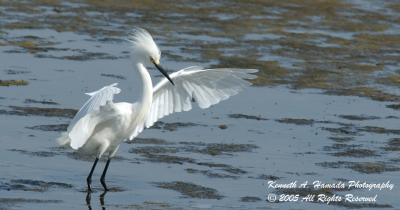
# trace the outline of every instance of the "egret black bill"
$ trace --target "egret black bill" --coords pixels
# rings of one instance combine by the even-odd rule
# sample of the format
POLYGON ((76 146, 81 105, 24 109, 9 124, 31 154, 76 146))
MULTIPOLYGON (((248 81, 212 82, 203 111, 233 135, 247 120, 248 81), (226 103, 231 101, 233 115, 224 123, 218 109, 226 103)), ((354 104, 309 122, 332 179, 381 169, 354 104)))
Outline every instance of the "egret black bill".
POLYGON ((158 70, 169 80, 172 85, 174 85, 174 83, 170 77, 169 76, 167 72, 158 64, 156 64, 153 60, 153 63, 158 70))

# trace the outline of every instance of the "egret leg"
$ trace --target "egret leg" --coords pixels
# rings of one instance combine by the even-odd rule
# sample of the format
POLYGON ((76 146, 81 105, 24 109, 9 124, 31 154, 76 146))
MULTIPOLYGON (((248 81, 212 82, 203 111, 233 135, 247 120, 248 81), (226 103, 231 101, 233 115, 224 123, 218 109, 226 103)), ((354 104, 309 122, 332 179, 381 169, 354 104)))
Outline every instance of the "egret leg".
POLYGON ((97 156, 94 162, 90 172, 87 178, 87 182, 88 192, 91 192, 92 191, 91 186, 92 175, 95 168, 99 159, 98 160, 97 156))
POLYGON ((101 183, 104 188, 104 191, 108 191, 108 189, 105 182, 105 177, 111 160, 111 158, 109 158, 106 163, 105 167, 100 180, 101 183))

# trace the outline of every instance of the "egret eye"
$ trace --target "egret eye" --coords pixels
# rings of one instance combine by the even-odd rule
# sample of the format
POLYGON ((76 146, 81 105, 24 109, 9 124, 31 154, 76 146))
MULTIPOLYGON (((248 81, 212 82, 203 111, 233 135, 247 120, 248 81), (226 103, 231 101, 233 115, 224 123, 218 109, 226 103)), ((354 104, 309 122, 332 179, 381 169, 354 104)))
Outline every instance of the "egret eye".
POLYGON ((151 57, 150 56, 150 61, 153 63, 155 63, 154 59, 151 57))

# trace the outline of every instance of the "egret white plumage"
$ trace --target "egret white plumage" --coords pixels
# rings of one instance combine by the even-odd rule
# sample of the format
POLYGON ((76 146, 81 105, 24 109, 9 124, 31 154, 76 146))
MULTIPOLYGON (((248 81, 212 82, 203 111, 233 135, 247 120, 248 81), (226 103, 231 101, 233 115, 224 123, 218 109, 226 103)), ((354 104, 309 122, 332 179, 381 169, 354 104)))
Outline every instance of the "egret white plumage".
POLYGON ((173 113, 191 110, 193 99, 201 109, 207 108, 236 94, 245 87, 252 84, 245 79, 253 79, 257 76, 251 74, 258 71, 254 69, 235 69, 231 68, 205 69, 196 66, 183 69, 169 75, 160 65, 161 52, 150 34, 144 29, 136 28, 129 39, 132 45, 132 58, 134 63, 133 68, 139 72, 143 86, 141 98, 137 103, 119 102, 113 102, 113 96, 121 92, 116 83, 87 94, 91 97, 80 109, 70 123, 67 129, 58 140, 61 145, 66 145, 85 154, 92 154, 96 156, 94 163, 87 178, 88 191, 91 191, 91 177, 98 161, 102 157, 106 157, 107 161, 100 180, 104 190, 108 190, 105 181, 105 177, 111 160, 115 155, 122 141, 131 141, 146 128, 150 127, 161 118, 173 113), (154 65, 165 77, 153 87, 151 77, 145 66, 154 65))

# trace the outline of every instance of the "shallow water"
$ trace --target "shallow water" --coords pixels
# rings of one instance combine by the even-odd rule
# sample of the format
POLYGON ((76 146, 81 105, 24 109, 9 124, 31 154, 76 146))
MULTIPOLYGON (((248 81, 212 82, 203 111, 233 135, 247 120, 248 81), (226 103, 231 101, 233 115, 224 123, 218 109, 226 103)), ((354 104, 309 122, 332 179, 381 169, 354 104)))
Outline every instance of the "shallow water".
MULTIPOLYGON (((21 80, 28 83, 0 87, 0 144, 0 209, 83 209, 87 208, 130 209, 321 209, 361 208, 365 209, 400 208, 399 153, 400 149, 398 69, 399 3, 367 1, 337 1, 293 2, 267 1, 206 3, 192 2, 178 6, 169 2, 157 3, 152 1, 134 5, 125 0, 115 4, 110 1, 88 1, 84 3, 72 1, 47 1, 25 2, 1 1, 0 14, 0 80, 21 80), (191 65, 259 68, 260 72, 254 86, 229 100, 205 110, 196 109, 163 118, 162 122, 143 132, 134 144, 123 144, 111 164, 107 179, 112 191, 101 197, 101 185, 98 181, 104 162, 99 165, 93 179, 94 191, 89 207, 86 201, 85 179, 92 163, 90 158, 78 156, 71 151, 57 147, 55 141, 74 113, 86 99, 85 93, 117 81, 122 91, 115 101, 134 101, 138 96, 139 82, 129 60, 129 45, 124 41, 129 29, 138 25, 149 28, 163 52, 162 62, 168 69, 175 70, 191 65), (379 195, 376 203, 368 204, 287 202, 271 203, 266 200, 269 193, 281 194, 286 192, 269 188, 267 183, 272 180, 282 183, 322 180, 329 183, 341 180, 359 180, 374 183, 390 181, 395 187, 391 190, 374 190, 328 191, 327 194, 379 195)), ((307 194, 305 190, 295 189, 292 194, 307 194)), ((156 71, 150 71, 156 81, 161 77, 156 71)))

